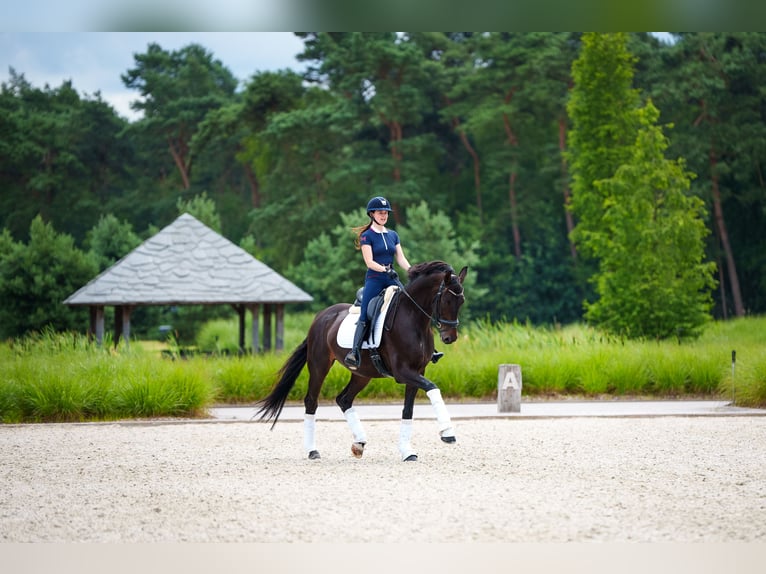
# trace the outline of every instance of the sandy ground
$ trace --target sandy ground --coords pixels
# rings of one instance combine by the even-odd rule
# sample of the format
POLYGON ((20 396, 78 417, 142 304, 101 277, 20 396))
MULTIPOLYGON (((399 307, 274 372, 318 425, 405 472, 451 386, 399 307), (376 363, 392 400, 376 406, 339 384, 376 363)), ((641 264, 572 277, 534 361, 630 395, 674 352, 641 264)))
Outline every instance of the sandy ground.
POLYGON ((421 460, 402 464, 397 451, 398 421, 365 422, 369 442, 362 460, 350 455, 351 436, 345 422, 317 421, 317 441, 323 459, 309 462, 301 451, 302 423, 280 421, 272 432, 268 424, 244 422, 103 423, 0 426, 0 542, 593 542, 766 542, 766 417, 585 418, 457 421, 458 445, 445 445, 438 438, 434 421, 415 420, 413 443, 421 460))

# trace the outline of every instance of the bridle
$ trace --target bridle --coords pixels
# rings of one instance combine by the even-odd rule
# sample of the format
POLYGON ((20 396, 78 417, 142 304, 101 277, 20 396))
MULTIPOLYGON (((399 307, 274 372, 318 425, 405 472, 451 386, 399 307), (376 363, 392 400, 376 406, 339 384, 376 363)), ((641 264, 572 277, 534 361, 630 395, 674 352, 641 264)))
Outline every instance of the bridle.
MULTIPOLYGON (((441 331, 444 326, 455 328, 459 327, 459 319, 449 320, 441 318, 441 300, 445 290, 457 298, 459 297, 465 299, 464 292, 457 293, 450 288, 446 287, 445 280, 442 281, 432 303, 430 314, 421 307, 412 297, 407 291, 401 282, 397 277, 396 282, 401 290, 410 300, 421 313, 428 317, 432 325, 436 328, 441 331)), ((456 275, 452 274, 450 279, 457 277, 456 275)))

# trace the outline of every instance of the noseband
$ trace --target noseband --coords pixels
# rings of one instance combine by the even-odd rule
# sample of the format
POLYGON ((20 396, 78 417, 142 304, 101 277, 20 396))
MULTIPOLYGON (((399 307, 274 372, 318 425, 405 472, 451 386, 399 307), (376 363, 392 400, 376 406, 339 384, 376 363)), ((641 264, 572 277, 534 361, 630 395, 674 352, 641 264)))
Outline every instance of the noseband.
MULTIPOLYGON (((430 319, 432 325, 441 331, 444 326, 455 328, 459 327, 459 320, 449 320, 441 318, 441 300, 445 290, 456 297, 464 298, 464 292, 457 293, 450 288, 447 288, 443 279, 432 303, 430 314, 423 309, 412 297, 407 291, 398 279, 396 280, 400 288, 415 306, 419 310, 430 319)), ((451 279, 456 277, 453 273, 451 279)))

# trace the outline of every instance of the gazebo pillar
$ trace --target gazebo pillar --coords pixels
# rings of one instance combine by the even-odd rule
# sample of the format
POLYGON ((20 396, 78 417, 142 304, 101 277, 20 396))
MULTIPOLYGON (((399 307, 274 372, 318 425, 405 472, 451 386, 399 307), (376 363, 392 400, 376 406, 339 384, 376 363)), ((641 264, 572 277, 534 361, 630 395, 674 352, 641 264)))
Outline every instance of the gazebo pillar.
POLYGON ((103 344, 104 328, 104 306, 89 306, 90 314, 90 323, 88 333, 89 337, 95 337, 96 342, 99 346, 103 344))
POLYGON ((266 352, 271 350, 272 334, 271 320, 272 314, 272 304, 265 303, 263 307, 263 321, 264 325, 263 342, 263 351, 266 352))
POLYGON ((275 350, 279 351, 283 350, 284 346, 284 316, 285 304, 276 304, 276 333, 275 350))
POLYGON ((236 305, 233 305, 238 315, 238 344, 240 356, 245 353, 245 306, 240 304, 236 305))
POLYGON ((125 345, 127 349, 129 347, 130 331, 130 319, 132 310, 132 306, 124 306, 120 305, 115 307, 115 319, 114 342, 115 349, 117 347, 121 336, 125 341, 125 345))
POLYGON ((252 337, 252 353, 257 354, 259 350, 260 345, 259 326, 260 304, 250 304, 246 306, 250 309, 252 317, 251 333, 252 337))

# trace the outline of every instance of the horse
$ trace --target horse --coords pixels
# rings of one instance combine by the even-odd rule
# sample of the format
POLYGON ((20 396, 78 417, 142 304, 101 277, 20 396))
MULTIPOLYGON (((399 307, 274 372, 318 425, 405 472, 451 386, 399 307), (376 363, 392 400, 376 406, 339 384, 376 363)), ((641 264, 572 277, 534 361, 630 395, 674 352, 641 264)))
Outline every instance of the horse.
MULTIPOLYGON (((417 454, 411 446, 413 410, 417 391, 423 389, 435 411, 440 439, 446 443, 456 443, 455 432, 439 388, 423 374, 434 353, 434 335, 432 327, 437 328, 443 344, 453 344, 458 338, 458 313, 465 300, 463 284, 468 268, 464 267, 457 275, 449 264, 438 260, 412 265, 408 271, 408 281, 405 286, 396 278, 399 288, 398 299, 386 317, 386 329, 376 350, 386 369, 381 370, 379 359, 374 362, 369 349, 361 349, 361 361, 357 370, 353 370, 348 383, 335 400, 350 428, 353 438, 351 450, 354 457, 361 458, 367 441, 358 413, 353 405, 354 399, 366 386, 372 378, 390 376, 405 387, 398 447, 403 461, 417 461, 417 454)), ((303 446, 310 460, 321 458, 316 446, 315 418, 321 387, 335 360, 345 367, 343 359, 349 350, 338 345, 337 333, 344 318, 348 315, 352 305, 347 303, 337 303, 317 313, 304 340, 293 352, 280 369, 278 379, 269 395, 258 403, 261 407, 255 414, 262 421, 273 420, 272 429, 276 423, 288 396, 304 366, 308 364, 309 381, 304 400, 303 446)))

